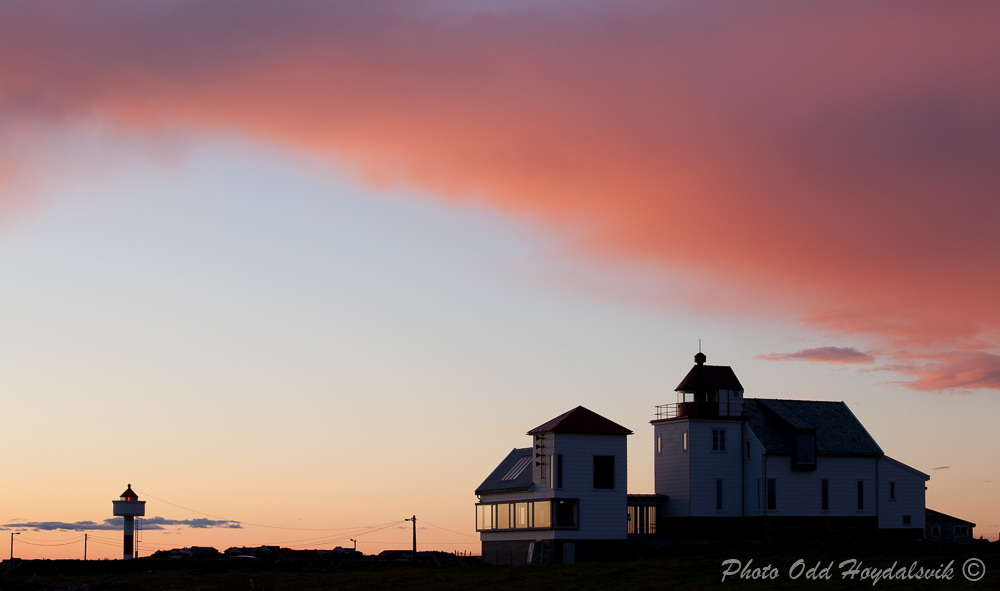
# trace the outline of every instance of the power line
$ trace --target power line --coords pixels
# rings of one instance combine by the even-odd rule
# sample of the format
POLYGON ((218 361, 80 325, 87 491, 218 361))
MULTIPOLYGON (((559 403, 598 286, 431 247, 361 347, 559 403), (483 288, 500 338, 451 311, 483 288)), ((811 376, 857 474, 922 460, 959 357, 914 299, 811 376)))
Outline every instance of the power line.
POLYGON ((478 536, 470 535, 471 534, 466 534, 452 530, 433 524, 423 519, 423 523, 448 532, 472 538, 478 539, 478 536))
POLYGON ((42 543, 49 543, 62 542, 79 539, 83 534, 78 534, 68 538, 62 538, 50 540, 41 539, 33 538, 26 536, 22 536, 21 540, 29 540, 42 543))
POLYGON ((84 540, 82 538, 76 541, 59 543, 49 544, 38 543, 20 540, 18 540, 18 544, 24 544, 28 545, 45 547, 64 546, 80 543, 84 540))
POLYGON ((221 520, 250 526, 275 529, 302 531, 342 531, 360 529, 372 526, 364 526, 349 528, 303 528, 276 526, 252 523, 239 520, 231 519, 187 508, 156 497, 146 492, 133 489, 135 492, 140 493, 153 499, 184 510, 221 520))
POLYGON ((359 537, 388 529, 403 522, 403 521, 390 523, 378 528, 369 530, 359 534, 352 533, 336 537, 326 539, 319 542, 308 542, 304 544, 289 545, 290 549, 312 545, 326 545, 331 544, 334 542, 347 540, 351 538, 351 536, 359 537))
POLYGON ((371 526, 366 526, 362 528, 357 528, 346 533, 333 536, 328 535, 324 536, 295 540, 288 540, 282 543, 290 544, 307 543, 318 543, 321 541, 334 541, 367 535, 374 532, 403 523, 402 519, 397 521, 371 526))

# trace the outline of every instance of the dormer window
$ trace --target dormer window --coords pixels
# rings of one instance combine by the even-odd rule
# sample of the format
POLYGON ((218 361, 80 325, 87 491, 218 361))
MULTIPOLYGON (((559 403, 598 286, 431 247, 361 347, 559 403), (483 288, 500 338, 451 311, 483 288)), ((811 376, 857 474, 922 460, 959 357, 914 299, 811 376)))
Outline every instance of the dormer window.
POLYGON ((803 471, 808 471, 815 470, 816 466, 815 431, 797 431, 795 434, 795 443, 793 469, 803 471))

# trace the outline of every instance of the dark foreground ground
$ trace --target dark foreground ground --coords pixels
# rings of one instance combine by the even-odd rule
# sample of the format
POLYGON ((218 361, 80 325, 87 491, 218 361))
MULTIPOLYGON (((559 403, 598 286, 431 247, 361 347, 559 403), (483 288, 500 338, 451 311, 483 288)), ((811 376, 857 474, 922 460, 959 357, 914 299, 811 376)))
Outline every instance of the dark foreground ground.
MULTIPOLYGON (((736 544, 670 548, 650 557, 625 561, 570 565, 503 567, 473 565, 451 566, 356 561, 352 563, 317 562, 252 563, 225 561, 191 561, 140 559, 132 561, 26 561, 11 573, 0 575, 0 591, 42 590, 79 591, 121 591, 248 590, 250 576, 259 575, 264 591, 295 590, 443 590, 492 589, 500 590, 707 589, 898 589, 1000 589, 1000 543, 961 546, 914 543, 901 544, 845 542, 820 546, 788 546, 736 544), (950 579, 874 581, 862 571, 870 566, 882 571, 896 563, 896 569, 910 566, 915 560, 924 569, 936 569, 951 563, 950 579), (752 559, 751 570, 769 565, 777 570, 777 578, 745 580, 734 574, 722 582, 724 560, 738 559, 744 567, 752 559), (980 559, 985 570, 980 581, 971 582, 963 574, 963 567, 969 559, 980 559), (829 579, 807 579, 807 571, 819 562, 822 568, 833 562, 829 579), (860 560, 859 573, 844 580, 840 563, 850 559, 860 560), (799 558, 806 562, 797 579, 791 579, 790 570, 799 558)), ((973 576, 981 574, 974 562, 968 563, 973 576)))

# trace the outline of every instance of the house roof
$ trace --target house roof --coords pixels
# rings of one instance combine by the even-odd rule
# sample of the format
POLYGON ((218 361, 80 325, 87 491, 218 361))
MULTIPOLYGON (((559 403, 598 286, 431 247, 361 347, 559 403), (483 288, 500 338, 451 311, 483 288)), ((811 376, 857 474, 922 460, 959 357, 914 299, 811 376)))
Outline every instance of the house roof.
POLYGON ((887 462, 905 470, 906 470, 919 477, 922 477, 926 481, 930 480, 930 476, 897 460, 888 456, 883 456, 882 461, 887 462))
POLYGON ((792 453, 794 446, 794 437, 797 430, 815 431, 816 454, 834 455, 883 456, 882 450, 846 405, 840 402, 764 399, 746 398, 744 402, 744 411, 748 425, 769 453, 792 453))
POLYGON ((972 527, 976 527, 975 523, 958 518, 927 508, 925 511, 925 519, 927 522, 934 521, 941 521, 950 520, 954 522, 963 523, 972 527))
POLYGON ((688 373, 674 391, 707 390, 744 390, 734 372, 730 366, 723 366, 703 365, 706 357, 700 353, 695 358, 697 363, 688 373))
POLYGON ((531 467, 533 448, 515 448, 508 454, 475 491, 477 495, 491 493, 529 491, 533 485, 533 480, 531 467))
POLYGON ((532 435, 551 432, 621 434, 630 435, 632 431, 581 406, 579 406, 531 430, 527 434, 532 435))

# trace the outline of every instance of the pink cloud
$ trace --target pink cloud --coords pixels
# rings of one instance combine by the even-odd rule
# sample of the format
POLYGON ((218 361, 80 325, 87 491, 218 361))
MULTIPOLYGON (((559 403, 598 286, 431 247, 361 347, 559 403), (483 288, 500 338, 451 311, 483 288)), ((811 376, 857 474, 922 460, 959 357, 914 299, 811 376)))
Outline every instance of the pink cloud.
MULTIPOLYGON (((861 336, 883 347, 919 347, 938 353, 985 343, 986 355, 1000 336, 1000 237, 994 228, 1000 216, 1000 77, 1000 48, 995 41, 1000 6, 992 2, 830 3, 762 2, 741 6, 710 1, 659 5, 638 2, 492 5, 486 10, 466 3, 360 3, 128 2, 112 0, 96 4, 8 2, 0 10, 0 134, 26 119, 56 126, 83 119, 134 133, 161 134, 180 127, 205 135, 235 134, 326 155, 375 184, 409 183, 455 201, 473 200, 571 235, 579 253, 611 265, 634 262, 689 271, 720 295, 701 305, 715 309, 750 301, 774 301, 811 328, 861 336)), ((972 362, 957 354, 913 365, 914 388, 1000 388, 984 357, 972 362)))
POLYGON ((860 351, 851 347, 845 348, 828 346, 830 347, 808 348, 792 353, 777 353, 758 355, 755 359, 782 361, 801 361, 840 364, 870 364, 874 363, 874 357, 869 353, 860 351))
POLYGON ((951 390, 968 391, 980 389, 1000 390, 1000 355, 979 351, 948 351, 948 352, 920 355, 911 355, 904 352, 898 356, 908 359, 909 363, 895 367, 896 371, 915 377, 913 381, 904 382, 905 387, 920 391, 938 391, 951 390))

